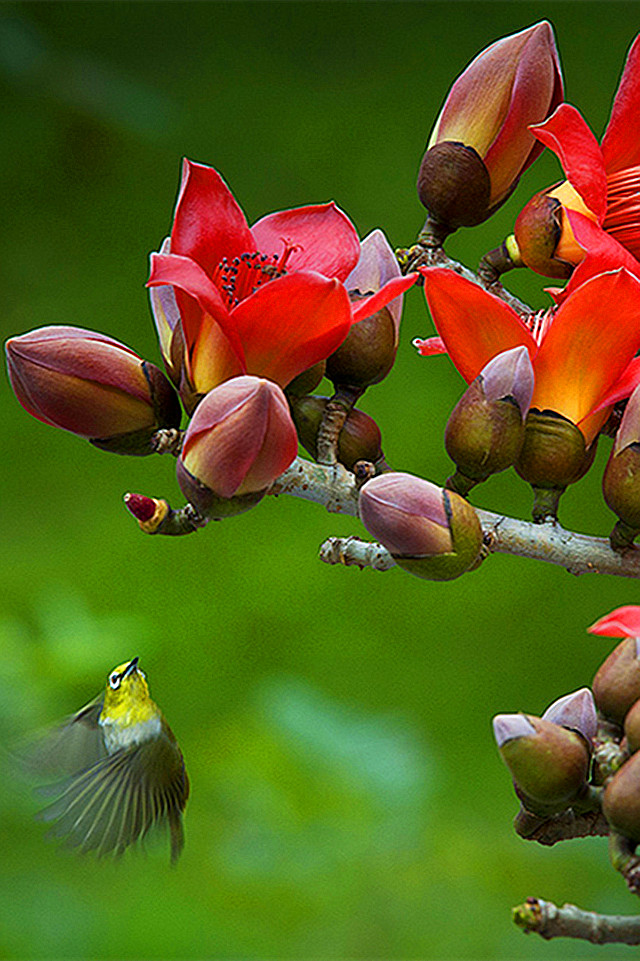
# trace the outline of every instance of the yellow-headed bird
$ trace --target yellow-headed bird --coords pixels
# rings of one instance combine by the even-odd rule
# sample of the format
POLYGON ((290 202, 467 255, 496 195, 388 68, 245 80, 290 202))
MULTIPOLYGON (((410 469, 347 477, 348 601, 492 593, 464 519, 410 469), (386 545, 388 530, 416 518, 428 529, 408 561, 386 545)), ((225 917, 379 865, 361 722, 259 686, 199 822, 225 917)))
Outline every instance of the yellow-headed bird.
POLYGON ((53 823, 52 834, 85 851, 95 850, 98 854, 121 853, 156 825, 169 825, 172 863, 176 862, 184 845, 182 817, 189 793, 189 782, 182 754, 174 736, 160 709, 150 697, 145 675, 139 668, 138 657, 113 669, 108 678, 105 691, 44 738, 32 756, 29 766, 41 776, 65 775, 65 779, 47 788, 46 793, 58 796, 38 817, 53 823))

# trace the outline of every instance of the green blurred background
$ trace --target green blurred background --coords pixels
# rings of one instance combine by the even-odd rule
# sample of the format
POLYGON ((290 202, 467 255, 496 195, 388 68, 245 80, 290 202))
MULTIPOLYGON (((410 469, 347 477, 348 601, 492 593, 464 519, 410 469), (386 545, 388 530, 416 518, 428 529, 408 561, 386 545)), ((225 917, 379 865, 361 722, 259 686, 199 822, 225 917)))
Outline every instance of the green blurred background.
MULTIPOLYGON (((397 570, 383 574, 324 566, 317 558, 317 546, 330 534, 364 533, 359 523, 289 497, 267 502, 244 516, 181 539, 147 538, 123 509, 122 492, 131 489, 181 502, 170 459, 112 457, 28 417, 2 382, 4 562, 0 619, 0 726, 6 743, 77 708, 98 691, 112 666, 137 654, 185 752, 193 790, 186 817, 187 848, 175 872, 162 844, 112 862, 83 859, 44 840, 35 800, 2 758, 0 801, 0 955, 9 958, 385 958, 474 959, 627 957, 627 949, 525 938, 510 924, 509 907, 531 894, 607 912, 633 913, 639 906, 607 864, 606 841, 595 839, 543 849, 522 842, 510 829, 517 804, 490 735, 492 714, 523 709, 539 714, 554 698, 587 684, 612 644, 584 633, 588 624, 617 605, 639 601, 635 585, 612 577, 580 578, 533 561, 496 555, 477 572, 448 585, 423 582, 397 570)), ((409 244, 423 223, 413 184, 425 142, 450 82, 485 45, 545 17, 554 22, 570 99, 601 134, 628 46, 637 30, 636 3, 70 3, 0 5, 0 175, 2 179, 2 335, 46 324, 74 324, 107 332, 160 362, 144 288, 148 255, 168 232, 183 154, 221 170, 252 222, 268 211, 334 198, 363 234, 382 225, 394 246, 409 244)), ((431 330, 420 290, 407 295, 401 348, 394 373, 361 404, 381 423, 389 462, 442 483, 449 469, 441 432, 463 384, 447 359, 420 360, 410 340, 431 330)), ((502 240, 529 195, 560 176, 555 158, 547 155, 526 174, 517 193, 489 223, 453 237, 448 250, 471 265, 502 240)), ((598 487, 608 445, 603 443, 594 469, 563 501, 561 518, 567 527, 606 534, 612 523, 598 487)), ((526 517, 531 495, 511 471, 479 490, 476 504, 526 517)), ((510 287, 537 307, 548 304, 541 278, 510 275, 510 287)))

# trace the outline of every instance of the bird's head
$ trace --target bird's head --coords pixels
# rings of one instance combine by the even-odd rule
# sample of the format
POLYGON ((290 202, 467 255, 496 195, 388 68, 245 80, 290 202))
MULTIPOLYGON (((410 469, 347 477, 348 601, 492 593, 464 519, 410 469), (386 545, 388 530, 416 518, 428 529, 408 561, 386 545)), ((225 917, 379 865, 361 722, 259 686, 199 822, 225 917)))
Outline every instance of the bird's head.
POLYGON ((145 675, 138 667, 138 656, 133 659, 118 666, 112 670, 107 679, 102 714, 102 719, 131 723, 144 719, 152 712, 155 706, 150 697, 145 675))

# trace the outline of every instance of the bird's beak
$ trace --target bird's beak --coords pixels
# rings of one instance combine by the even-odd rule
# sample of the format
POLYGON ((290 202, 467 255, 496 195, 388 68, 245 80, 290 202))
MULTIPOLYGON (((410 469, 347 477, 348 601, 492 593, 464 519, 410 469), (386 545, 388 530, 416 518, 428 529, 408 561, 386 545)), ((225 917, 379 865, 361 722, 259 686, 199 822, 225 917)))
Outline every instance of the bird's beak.
POLYGON ((123 672, 122 675, 123 678, 128 676, 133 673, 137 669, 137 665, 140 657, 135 657, 127 666, 123 672))

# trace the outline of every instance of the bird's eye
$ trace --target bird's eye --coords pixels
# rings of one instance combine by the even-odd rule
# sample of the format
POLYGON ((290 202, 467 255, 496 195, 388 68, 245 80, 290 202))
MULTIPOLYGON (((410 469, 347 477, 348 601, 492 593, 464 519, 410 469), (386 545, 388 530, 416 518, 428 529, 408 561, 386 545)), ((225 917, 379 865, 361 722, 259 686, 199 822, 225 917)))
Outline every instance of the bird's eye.
POLYGON ((113 671, 109 677, 109 684, 112 689, 115 690, 119 688, 121 680, 121 677, 117 671, 113 671))

